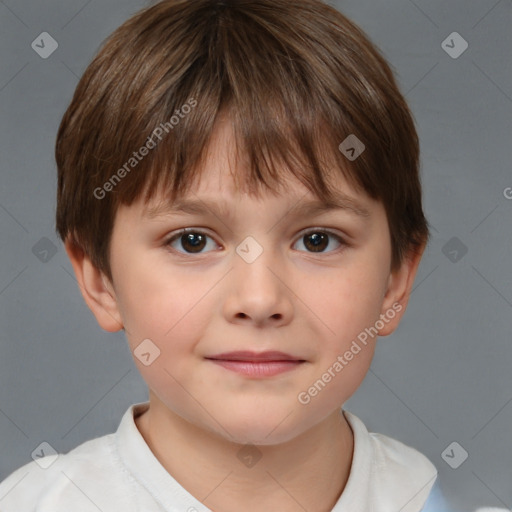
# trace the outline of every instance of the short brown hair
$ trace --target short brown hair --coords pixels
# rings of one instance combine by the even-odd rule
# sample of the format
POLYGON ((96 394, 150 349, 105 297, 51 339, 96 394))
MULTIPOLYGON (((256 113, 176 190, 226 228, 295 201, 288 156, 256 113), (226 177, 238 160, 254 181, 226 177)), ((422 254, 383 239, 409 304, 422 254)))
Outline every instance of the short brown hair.
POLYGON ((362 30, 335 9, 318 0, 164 0, 135 14, 107 39, 81 79, 59 128, 56 144, 58 175, 56 228, 63 242, 68 238, 90 256, 92 262, 110 278, 109 245, 118 205, 130 205, 144 193, 146 203, 157 192, 167 191, 171 200, 185 193, 196 175, 220 112, 228 112, 235 132, 237 152, 241 149, 249 162, 242 176, 233 176, 237 183, 255 191, 261 185, 271 188, 280 185, 285 172, 293 174, 319 198, 330 202, 331 189, 327 181, 326 154, 333 158, 337 168, 354 187, 383 202, 389 223, 392 247, 392 269, 397 268, 409 250, 429 241, 428 223, 423 215, 419 169, 419 142, 411 113, 397 85, 390 66, 362 30), (362 154, 351 162, 337 147, 350 135, 354 135, 366 146, 362 154), (145 157, 134 156, 138 147, 145 157))

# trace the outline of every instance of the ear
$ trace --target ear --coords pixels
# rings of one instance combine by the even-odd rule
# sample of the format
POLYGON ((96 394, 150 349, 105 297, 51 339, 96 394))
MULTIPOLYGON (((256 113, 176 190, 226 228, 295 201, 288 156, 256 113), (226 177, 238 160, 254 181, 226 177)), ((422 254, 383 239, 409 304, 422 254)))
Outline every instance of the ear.
POLYGON ((69 240, 65 241, 65 248, 72 265, 83 297, 87 305, 94 315, 100 327, 109 332, 115 332, 123 329, 123 325, 114 289, 107 277, 93 265, 89 257, 78 247, 69 240))
POLYGON ((392 333, 397 328, 406 309, 415 278, 426 244, 424 244, 419 247, 413 248, 408 252, 401 265, 397 270, 391 272, 389 277, 388 284, 384 297, 381 312, 381 319, 383 319, 384 327, 379 330, 379 336, 386 336, 392 333))

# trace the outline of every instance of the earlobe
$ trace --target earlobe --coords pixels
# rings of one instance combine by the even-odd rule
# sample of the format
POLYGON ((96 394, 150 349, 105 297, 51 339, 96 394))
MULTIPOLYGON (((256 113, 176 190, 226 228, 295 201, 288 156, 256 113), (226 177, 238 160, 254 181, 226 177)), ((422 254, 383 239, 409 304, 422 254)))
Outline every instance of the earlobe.
POLYGON ((381 311, 381 317, 384 315, 387 320, 383 328, 379 330, 379 336, 386 336, 392 333, 398 326, 402 317, 405 312, 413 286, 416 274, 425 248, 425 244, 418 248, 411 249, 404 259, 400 268, 390 274, 387 289, 384 298, 381 311))
POLYGON ((109 332, 115 332, 122 329, 123 325, 114 289, 102 272, 97 269, 92 263, 89 257, 78 247, 68 240, 65 244, 65 248, 74 270, 79 287, 83 297, 90 310, 91 310, 101 328, 109 332))

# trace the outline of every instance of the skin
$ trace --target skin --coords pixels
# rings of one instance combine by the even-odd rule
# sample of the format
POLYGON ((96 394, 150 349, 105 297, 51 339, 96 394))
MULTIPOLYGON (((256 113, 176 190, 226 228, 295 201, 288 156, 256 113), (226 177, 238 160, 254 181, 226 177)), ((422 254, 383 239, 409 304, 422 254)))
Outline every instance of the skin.
POLYGON ((424 247, 408 256, 398 270, 391 272, 391 243, 384 205, 351 188, 341 175, 335 177, 337 187, 371 211, 366 220, 341 209, 306 218, 287 214, 299 202, 316 198, 296 179, 287 180, 284 195, 266 191, 257 196, 236 190, 228 170, 233 164, 233 136, 228 122, 220 122, 210 143, 206 169, 187 197, 226 203, 231 218, 217 211, 206 215, 163 215, 150 219, 144 216, 145 205, 140 201, 117 211, 111 245, 112 282, 93 266, 87 255, 66 242, 66 248, 85 300, 102 329, 113 332, 124 328, 132 354, 142 340, 149 339, 160 349, 160 356, 147 367, 135 356, 134 360, 149 389, 150 410, 136 419, 136 426, 159 461, 184 488, 215 512, 279 510, 285 512, 330 511, 342 493, 349 475, 353 452, 353 433, 340 408, 356 390, 370 367, 376 336, 305 406, 296 397, 315 383, 360 334, 398 303, 403 307, 378 333, 382 337, 394 332, 404 313, 424 247), (281 350, 306 361, 292 371, 262 379, 248 378, 220 367, 204 357, 235 350, 281 350), (168 246, 170 236, 183 228, 196 228, 207 236, 199 254, 179 236, 168 246), (254 262, 248 263, 236 253, 236 247, 249 235, 264 249, 254 262), (242 464, 236 454, 248 442, 262 458, 251 468, 242 464), (304 238, 304 230, 311 228, 317 233, 332 232, 322 252, 315 252, 310 237, 304 238))

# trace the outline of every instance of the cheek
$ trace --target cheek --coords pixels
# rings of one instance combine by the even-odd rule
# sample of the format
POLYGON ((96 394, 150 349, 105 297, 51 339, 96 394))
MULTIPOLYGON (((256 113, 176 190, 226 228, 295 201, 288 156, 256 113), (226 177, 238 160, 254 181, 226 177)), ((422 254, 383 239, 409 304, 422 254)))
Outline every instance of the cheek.
POLYGON ((119 277, 120 284, 118 296, 118 301, 127 332, 139 336, 147 337, 151 335, 160 338, 178 321, 179 315, 183 315, 182 310, 186 308, 187 300, 186 291, 176 279, 172 280, 163 275, 159 266, 152 264, 151 261, 145 262, 143 258, 134 257, 130 259, 132 265, 122 265, 119 277))
MULTIPOLYGON (((159 359, 166 366, 172 367, 174 362, 182 353, 190 352, 201 337, 213 311, 209 291, 212 285, 202 276, 184 271, 167 276, 165 272, 152 270, 151 265, 145 266, 141 265, 132 269, 123 281, 123 288, 120 292, 122 314, 125 325, 126 335, 132 351, 145 339, 149 339, 157 346, 161 353, 159 359)), ((162 265, 156 266, 152 269, 162 269, 162 265)))
POLYGON ((331 339, 335 343, 348 342, 354 338, 367 327, 374 325, 380 314, 383 300, 384 284, 387 277, 379 265, 362 260, 356 265, 350 265, 336 273, 332 273, 324 278, 316 279, 316 285, 313 292, 309 291, 309 297, 307 304, 311 311, 321 319, 324 326, 323 330, 326 334, 326 339, 331 339))
POLYGON ((346 401, 358 387, 365 376, 371 364, 377 339, 374 323, 379 319, 383 298, 384 284, 387 277, 384 267, 367 259, 359 258, 358 264, 348 265, 335 274, 330 274, 328 279, 318 280, 313 293, 309 295, 308 306, 321 321, 315 320, 315 324, 319 324, 322 335, 318 340, 316 352, 319 356, 315 377, 327 383, 325 389, 327 402, 346 401))
POLYGON ((200 361, 191 356, 200 340, 214 308, 207 292, 212 286, 203 279, 182 273, 178 276, 167 277, 160 272, 152 272, 146 269, 133 270, 123 282, 122 299, 122 311, 128 343, 135 363, 141 375, 149 387, 164 401, 171 401, 177 404, 186 402, 188 395, 183 393, 183 387, 190 388, 190 377, 196 374, 196 364, 200 361))

